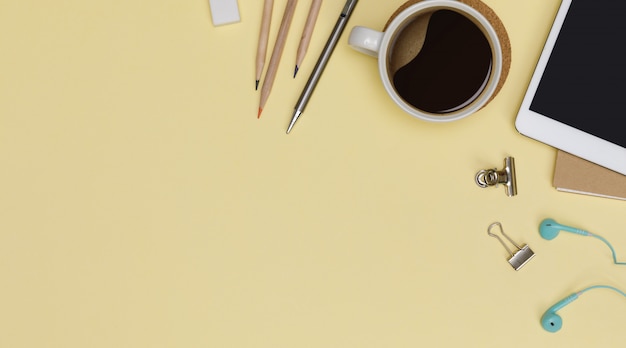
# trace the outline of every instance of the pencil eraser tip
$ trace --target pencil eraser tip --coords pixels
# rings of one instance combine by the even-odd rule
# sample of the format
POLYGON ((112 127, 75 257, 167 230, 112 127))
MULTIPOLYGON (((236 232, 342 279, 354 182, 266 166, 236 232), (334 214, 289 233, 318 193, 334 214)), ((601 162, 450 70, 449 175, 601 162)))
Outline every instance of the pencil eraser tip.
POLYGON ((235 23, 240 21, 240 17, 238 5, 237 0, 209 0, 209 4, 213 23, 214 26, 218 26, 228 24, 235 23))

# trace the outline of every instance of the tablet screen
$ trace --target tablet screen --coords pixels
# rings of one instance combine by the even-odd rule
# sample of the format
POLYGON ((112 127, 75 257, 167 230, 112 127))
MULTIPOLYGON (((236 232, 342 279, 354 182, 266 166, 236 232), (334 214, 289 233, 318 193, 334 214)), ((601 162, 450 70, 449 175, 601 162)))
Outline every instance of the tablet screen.
POLYGON ((570 6, 548 61, 529 108, 533 111, 626 148, 626 128, 623 123, 626 119, 626 48, 624 44, 626 37, 626 2, 615 0, 573 0, 570 6))

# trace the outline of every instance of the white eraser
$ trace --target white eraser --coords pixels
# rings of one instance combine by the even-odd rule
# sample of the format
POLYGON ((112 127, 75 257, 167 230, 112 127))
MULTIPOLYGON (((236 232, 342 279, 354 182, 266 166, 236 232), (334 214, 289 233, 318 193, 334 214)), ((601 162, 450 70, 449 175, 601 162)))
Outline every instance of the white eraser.
POLYGON ((211 11, 213 25, 216 26, 238 22, 240 21, 240 18, 237 0, 209 0, 209 4, 211 11))

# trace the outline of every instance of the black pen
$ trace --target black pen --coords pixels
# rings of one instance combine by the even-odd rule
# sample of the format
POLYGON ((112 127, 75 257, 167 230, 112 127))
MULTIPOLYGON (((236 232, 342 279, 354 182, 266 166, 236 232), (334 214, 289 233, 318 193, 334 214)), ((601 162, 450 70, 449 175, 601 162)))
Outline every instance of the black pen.
POLYGON ((332 32, 314 68, 295 107, 295 110, 287 130, 286 133, 289 134, 294 125, 304 110, 308 102, 335 47, 344 30, 348 20, 354 9, 358 0, 347 0, 347 1, 332 32))

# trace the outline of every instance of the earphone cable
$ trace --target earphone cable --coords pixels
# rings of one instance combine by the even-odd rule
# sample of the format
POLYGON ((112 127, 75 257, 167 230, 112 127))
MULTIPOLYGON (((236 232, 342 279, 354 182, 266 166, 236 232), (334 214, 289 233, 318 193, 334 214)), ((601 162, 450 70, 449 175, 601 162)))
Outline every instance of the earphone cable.
POLYGON ((626 262, 618 262, 617 260, 616 253, 612 245, 604 238, 600 236, 596 235, 592 233, 589 233, 589 236, 595 237, 603 242, 608 246, 611 251, 613 260, 616 265, 626 265, 626 262))
POLYGON ((623 291, 614 287, 606 285, 594 285, 596 286, 591 286, 580 291, 576 294, 580 295, 584 293, 593 289, 609 289, 614 291, 620 294, 625 297, 626 297, 626 292, 623 291))

